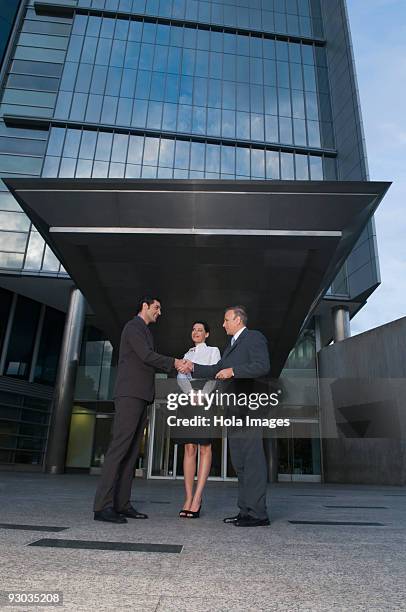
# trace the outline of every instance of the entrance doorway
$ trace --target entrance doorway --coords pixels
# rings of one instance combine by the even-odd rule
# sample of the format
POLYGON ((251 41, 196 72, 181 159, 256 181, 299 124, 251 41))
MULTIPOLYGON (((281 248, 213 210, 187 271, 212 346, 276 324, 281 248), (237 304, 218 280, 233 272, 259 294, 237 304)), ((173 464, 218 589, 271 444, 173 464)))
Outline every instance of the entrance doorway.
MULTIPOLYGON (((96 414, 95 425, 94 439, 90 469, 90 473, 95 474, 99 474, 103 465, 105 456, 110 442, 113 423, 114 413, 96 414)), ((148 450, 149 427, 147 423, 141 442, 140 449, 135 470, 135 476, 145 477, 146 471, 147 456, 148 450)))
MULTIPOLYGON (((160 405, 165 405, 167 400, 157 400, 150 407, 149 421, 150 425, 149 448, 148 456, 147 477, 153 479, 183 479, 183 467, 184 445, 175 443, 171 436, 171 429, 166 420, 167 414, 165 410, 160 410, 160 405)), ((236 476, 230 460, 226 432, 224 431, 223 437, 213 439, 212 444, 212 465, 209 479, 214 480, 234 480, 236 476)))
MULTIPOLYGON (((71 424, 66 467, 72 469, 87 469, 94 474, 99 474, 104 461, 104 457, 109 444, 114 414, 112 405, 103 405, 104 412, 97 412, 94 403, 89 402, 74 406, 71 424)), ((136 467, 136 475, 154 479, 183 479, 183 461, 184 445, 175 443, 171 436, 171 430, 166 421, 167 412, 160 409, 160 405, 165 405, 166 400, 157 399, 149 408, 149 419, 144 434, 136 467)), ((277 480, 281 482, 293 481, 310 482, 321 482, 321 462, 319 424, 316 418, 307 419, 292 419, 288 437, 277 439, 277 480)), ((213 439, 212 446, 213 461, 209 478, 217 481, 235 480, 236 476, 230 456, 225 428, 222 437, 213 439)))
POLYGON ((278 441, 278 482, 321 482, 321 454, 320 443, 319 424, 317 419, 291 419, 290 436, 286 438, 280 438, 278 441))

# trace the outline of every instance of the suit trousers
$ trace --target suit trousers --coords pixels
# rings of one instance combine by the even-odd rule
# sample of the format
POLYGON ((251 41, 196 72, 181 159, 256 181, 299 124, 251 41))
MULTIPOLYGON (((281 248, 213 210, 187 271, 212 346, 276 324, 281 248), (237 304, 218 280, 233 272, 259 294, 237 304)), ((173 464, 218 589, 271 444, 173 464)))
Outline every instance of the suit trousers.
POLYGON ((143 433, 147 418, 147 400, 131 397, 120 397, 115 399, 115 412, 112 438, 105 459, 99 484, 96 493, 94 503, 94 511, 99 511, 108 507, 113 507, 118 511, 129 507, 131 494, 132 482, 143 433))
POLYGON ((263 519, 268 518, 266 507, 267 473, 267 467, 263 443, 262 432, 246 429, 241 429, 243 430, 230 432, 228 441, 230 449, 231 460, 238 477, 238 506, 242 515, 249 515, 258 519, 263 519))

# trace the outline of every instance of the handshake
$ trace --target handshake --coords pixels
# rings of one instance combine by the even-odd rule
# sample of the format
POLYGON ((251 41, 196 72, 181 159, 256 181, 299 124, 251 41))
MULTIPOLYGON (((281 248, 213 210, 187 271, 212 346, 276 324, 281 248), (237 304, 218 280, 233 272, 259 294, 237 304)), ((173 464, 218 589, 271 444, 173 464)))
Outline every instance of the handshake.
POLYGON ((193 364, 191 361, 184 359, 176 359, 175 357, 174 364, 174 365, 176 369, 179 373, 186 374, 191 373, 193 370, 193 364))

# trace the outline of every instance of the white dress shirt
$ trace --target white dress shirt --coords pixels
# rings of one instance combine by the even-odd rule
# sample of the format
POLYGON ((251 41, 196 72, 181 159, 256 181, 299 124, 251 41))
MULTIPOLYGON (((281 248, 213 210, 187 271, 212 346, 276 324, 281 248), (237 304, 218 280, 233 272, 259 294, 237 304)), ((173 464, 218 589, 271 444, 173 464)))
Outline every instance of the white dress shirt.
POLYGON ((246 328, 245 326, 243 327, 235 333, 231 340, 231 345, 233 346, 235 342, 241 334, 246 328))
MULTIPOLYGON (((185 354, 183 358, 200 365, 214 365, 222 358, 218 347, 208 346, 204 342, 198 344, 190 349, 185 354)), ((179 385, 185 393, 190 393, 193 389, 191 382, 193 379, 191 374, 186 374, 178 373, 177 378, 179 385)), ((210 381, 206 382, 202 390, 204 394, 210 394, 214 389, 216 385, 215 379, 210 381)))

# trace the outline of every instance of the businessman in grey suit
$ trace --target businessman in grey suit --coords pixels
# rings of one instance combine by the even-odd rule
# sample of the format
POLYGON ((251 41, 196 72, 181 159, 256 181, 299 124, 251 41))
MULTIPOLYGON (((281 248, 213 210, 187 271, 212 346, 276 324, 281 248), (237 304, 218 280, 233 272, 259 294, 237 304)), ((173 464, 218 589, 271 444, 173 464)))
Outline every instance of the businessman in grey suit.
MULTIPOLYGON (((241 306, 234 306, 226 308, 223 326, 226 332, 231 339, 220 361, 214 365, 203 365, 191 364, 194 378, 208 378, 220 380, 231 380, 230 391, 249 394, 253 388, 254 380, 267 374, 270 368, 269 353, 266 339, 260 331, 246 329, 247 315, 245 308, 241 306)), ((266 506, 267 468, 261 431, 248 428, 232 431, 229 436, 229 443, 232 462, 238 477, 238 504, 240 511, 236 516, 224 518, 224 522, 233 524, 239 527, 249 527, 270 525, 266 506)))
POLYGON ((130 503, 132 483, 136 462, 147 417, 147 405, 153 401, 155 392, 155 370, 170 372, 174 367, 185 374, 191 369, 185 365, 185 361, 155 353, 153 338, 148 325, 156 322, 161 313, 161 304, 157 298, 144 297, 139 304, 138 314, 125 325, 121 336, 117 374, 114 396, 115 400, 115 413, 112 439, 106 454, 101 477, 94 500, 94 519, 114 523, 127 523, 127 518, 146 519, 147 515, 137 511, 130 503))

